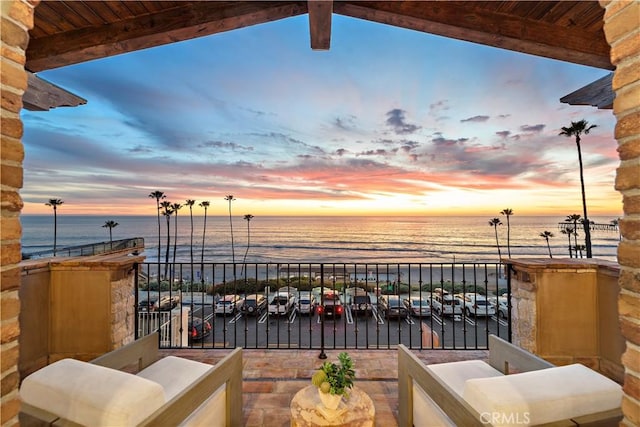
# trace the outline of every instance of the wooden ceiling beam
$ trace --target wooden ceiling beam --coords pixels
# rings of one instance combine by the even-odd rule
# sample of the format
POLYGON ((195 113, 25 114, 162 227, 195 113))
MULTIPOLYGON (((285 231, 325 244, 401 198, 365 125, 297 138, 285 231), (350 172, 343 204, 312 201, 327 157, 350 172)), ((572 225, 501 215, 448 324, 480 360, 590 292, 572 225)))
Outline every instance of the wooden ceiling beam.
POLYGON ((104 25, 89 27, 41 38, 32 39, 26 52, 27 56, 26 68, 33 72, 41 71, 161 45, 177 42, 286 18, 307 13, 307 1, 265 1, 245 2, 223 1, 205 1, 203 2, 185 2, 176 8, 104 25))
POLYGON ((333 1, 321 0, 309 0, 308 3, 309 23, 311 48, 314 50, 330 50, 331 32, 331 21, 333 10, 333 1))
POLYGON ((336 1, 333 6, 333 13, 409 29, 534 55, 610 70, 614 68, 610 61, 610 49, 602 30, 595 34, 567 26, 554 25, 529 19, 523 19, 495 12, 477 12, 472 2, 444 1, 336 1))

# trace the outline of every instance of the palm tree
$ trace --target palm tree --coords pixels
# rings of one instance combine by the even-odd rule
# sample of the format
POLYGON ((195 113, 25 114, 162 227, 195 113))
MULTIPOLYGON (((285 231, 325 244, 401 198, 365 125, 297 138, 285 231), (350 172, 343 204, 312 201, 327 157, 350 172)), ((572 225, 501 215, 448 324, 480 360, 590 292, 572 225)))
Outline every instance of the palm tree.
MULTIPOLYGON (((231 237, 232 259, 233 264, 235 265, 235 254, 234 245, 233 226, 231 212, 231 201, 236 200, 233 195, 228 195, 224 198, 229 202, 229 217, 230 225, 231 237)), ((235 266, 234 269, 235 271, 235 266)))
POLYGON ((44 205, 53 207, 54 219, 54 238, 53 253, 54 257, 56 255, 57 243, 57 207, 63 204, 64 202, 63 200, 59 199, 49 199, 49 201, 44 205))
POLYGON ((110 246, 111 249, 113 249, 112 244, 112 229, 119 225, 118 223, 112 220, 109 220, 104 222, 106 223, 101 227, 105 228, 109 228, 110 246))
POLYGON ((583 258, 582 253, 586 248, 585 245, 576 245, 575 249, 576 255, 576 259, 578 256, 578 254, 579 252, 580 258, 583 258))
POLYGON ((507 220, 507 239, 508 257, 511 258, 510 247, 510 216, 513 215, 513 210, 509 208, 508 208, 501 210, 500 214, 505 215, 507 220))
POLYGON ((255 217, 251 214, 246 214, 245 213, 244 218, 247 222, 247 246, 243 259, 243 264, 241 272, 241 277, 243 273, 244 265, 245 265, 248 252, 250 245, 250 221, 255 217))
POLYGON ((571 236, 573 233, 574 229, 570 227, 566 228, 561 229, 561 233, 567 235, 568 239, 568 245, 570 258, 574 257, 573 256, 571 241, 571 236))
POLYGON ((621 242, 622 238, 621 232, 619 227, 620 223, 620 218, 616 218, 618 219, 611 220, 610 224, 616 228, 618 230, 619 234, 619 239, 621 242))
POLYGON ((161 233, 160 210, 160 200, 165 199, 166 197, 163 192, 157 190, 151 193, 147 196, 156 200, 157 208, 157 213, 158 235, 158 248, 157 261, 158 265, 157 269, 158 281, 158 286, 160 283, 160 267, 161 245, 161 233))
POLYGON ((199 204, 199 206, 204 208, 204 213, 203 236, 202 242, 201 263, 201 278, 203 284, 204 282, 204 250, 205 246, 206 226, 207 214, 207 210, 210 205, 210 201, 204 201, 199 204))
POLYGON ((545 232, 540 233, 540 237, 544 238, 546 241, 549 253, 550 258, 553 258, 550 246, 549 239, 549 238, 554 237, 554 234, 552 232, 548 231, 543 231, 545 232))
POLYGON ((190 278, 190 282, 193 283, 193 272, 194 274, 193 265, 193 235, 194 231, 193 218, 193 205, 195 204, 195 200, 187 199, 185 203, 189 208, 190 218, 190 263, 191 267, 190 278))
MULTIPOLYGON (((578 232, 577 223, 580 221, 581 217, 579 214, 572 214, 567 216, 568 217, 564 220, 567 222, 573 223, 574 248, 577 247, 578 243, 577 244, 578 232)), ((577 257, 577 251, 576 253, 576 259, 577 257)))
POLYGON ((577 122, 572 121, 570 127, 561 127, 562 131, 558 134, 570 137, 575 136, 578 153, 581 188, 583 209, 585 238, 586 252, 587 258, 592 258, 592 254, 590 230, 590 224, 588 218, 584 181, 583 166, 580 143, 582 134, 588 134, 591 129, 597 127, 597 125, 591 125, 584 119, 577 122))
POLYGON ((165 210, 161 213, 166 217, 167 233, 167 243, 165 257, 165 263, 164 274, 165 280, 168 276, 168 272, 170 243, 170 218, 174 211, 171 208, 171 202, 167 201, 164 201, 159 205, 165 210))
POLYGON ((178 220, 178 211, 184 206, 178 203, 173 203, 170 207, 175 215, 174 218, 174 239, 173 260, 174 267, 175 269, 176 256, 177 246, 177 242, 178 220))
POLYGON ((503 225, 498 217, 489 220, 489 225, 493 227, 494 227, 495 233, 496 244, 497 246, 499 257, 501 260, 501 252, 498 238, 498 234, 497 229, 498 225, 503 225))

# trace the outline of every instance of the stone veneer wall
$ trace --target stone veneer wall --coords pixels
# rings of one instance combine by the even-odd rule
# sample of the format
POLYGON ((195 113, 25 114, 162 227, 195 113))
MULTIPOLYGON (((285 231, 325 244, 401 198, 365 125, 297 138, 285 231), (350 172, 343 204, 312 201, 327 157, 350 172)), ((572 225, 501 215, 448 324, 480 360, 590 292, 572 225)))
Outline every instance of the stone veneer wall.
MULTIPOLYGON (((615 136, 618 141, 621 164, 618 170, 615 187, 623 194, 624 214, 620 227, 624 240, 619 247, 619 259, 622 269, 620 277, 621 292, 619 302, 621 328, 627 340, 627 350, 622 359, 626 367, 623 408, 626 425, 640 425, 640 55, 639 12, 640 2, 631 0, 600 0, 600 4, 606 8, 604 31, 611 47, 611 61, 617 68, 612 83, 617 96, 613 109, 617 119, 615 136)), ((23 69, 28 38, 28 31, 33 25, 33 8, 39 0, 2 0, 1 5, 1 73, 2 95, 0 122, 1 134, 0 172, 2 193, 0 222, 1 278, 1 299, 2 309, 0 321, 1 339, 0 357, 1 361, 1 399, 0 422, 3 426, 16 425, 19 408, 17 371, 19 326, 18 317, 20 306, 17 289, 20 283, 20 274, 17 264, 20 260, 20 233, 19 213, 23 204, 18 192, 22 186, 23 147, 21 142, 22 128, 19 112, 22 106, 22 95, 27 86, 27 79, 23 69)))
POLYGON ((612 84, 616 97, 612 108, 617 120, 615 132, 621 162, 616 175, 615 187, 622 195, 624 215, 620 223, 620 228, 623 239, 618 248, 618 258, 621 269, 619 283, 621 289, 619 299, 619 318, 621 330, 626 340, 627 348, 622 358, 625 367, 624 394, 622 407, 625 417, 622 425, 640 425, 640 2, 629 0, 600 0, 600 4, 605 8, 604 27, 605 36, 611 48, 611 62, 616 68, 612 84))
POLYGON ((0 152, 1 199, 0 226, 0 268, 1 276, 0 347, 1 381, 0 424, 4 426, 17 425, 20 406, 18 393, 19 377, 18 369, 19 349, 18 339, 20 332, 19 320, 20 306, 18 291, 20 284, 20 272, 18 265, 21 259, 21 248, 20 244, 21 230, 19 215, 23 205, 19 192, 23 184, 23 167, 24 150, 21 140, 23 133, 23 127, 20 117, 20 111, 22 107, 22 96, 27 87, 27 76, 24 70, 25 54, 29 40, 28 31, 33 26, 34 6, 38 1, 0 0, 1 20, 0 26, 1 36, 1 56, 0 69, 1 73, 0 152))

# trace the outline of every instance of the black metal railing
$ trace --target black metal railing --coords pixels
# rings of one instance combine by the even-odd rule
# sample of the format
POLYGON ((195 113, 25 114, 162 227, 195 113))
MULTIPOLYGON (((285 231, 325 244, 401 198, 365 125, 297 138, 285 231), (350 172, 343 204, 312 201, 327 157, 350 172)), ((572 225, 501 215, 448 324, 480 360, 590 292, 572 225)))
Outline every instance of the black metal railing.
POLYGON ((61 248, 55 250, 49 249, 41 251, 25 253, 22 254, 22 259, 29 259, 44 258, 58 256, 62 257, 89 256, 130 249, 144 250, 144 239, 139 237, 133 238, 95 243, 61 248))
POLYGON ((136 284, 136 333, 138 337, 160 329, 162 347, 221 348, 269 348, 286 349, 299 348, 324 350, 349 348, 388 349, 402 343, 413 349, 486 349, 489 333, 511 340, 510 276, 504 265, 497 263, 427 263, 423 264, 291 263, 235 263, 142 263, 137 265, 136 284))

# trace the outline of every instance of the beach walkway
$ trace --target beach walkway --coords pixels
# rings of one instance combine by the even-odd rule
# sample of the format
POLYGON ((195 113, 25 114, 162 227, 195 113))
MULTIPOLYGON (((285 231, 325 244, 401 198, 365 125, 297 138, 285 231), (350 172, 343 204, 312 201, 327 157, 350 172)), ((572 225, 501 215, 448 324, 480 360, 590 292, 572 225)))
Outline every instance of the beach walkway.
MULTIPOLYGON (((244 349, 243 354, 243 409, 245 426, 285 427, 290 425, 290 414, 289 405, 296 392, 310 384, 312 373, 325 361, 318 358, 320 350, 258 350, 244 349)), ((351 349, 347 351, 354 361, 356 373, 356 385, 366 392, 374 402, 376 413, 376 426, 385 427, 398 426, 397 350, 369 350, 351 349)), ((425 363, 437 363, 476 359, 487 360, 488 350, 417 350, 413 352, 425 363)), ((174 355, 206 363, 214 364, 231 351, 226 350, 173 349, 160 351, 162 356, 174 355)), ((327 350, 327 361, 336 361, 341 350, 327 350)))

